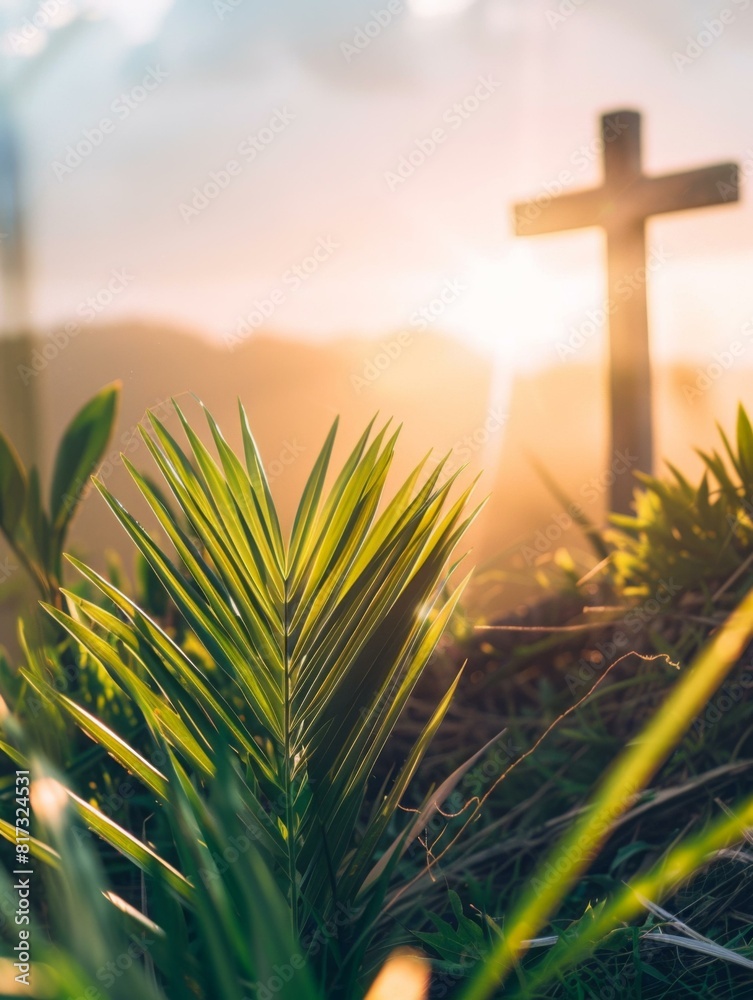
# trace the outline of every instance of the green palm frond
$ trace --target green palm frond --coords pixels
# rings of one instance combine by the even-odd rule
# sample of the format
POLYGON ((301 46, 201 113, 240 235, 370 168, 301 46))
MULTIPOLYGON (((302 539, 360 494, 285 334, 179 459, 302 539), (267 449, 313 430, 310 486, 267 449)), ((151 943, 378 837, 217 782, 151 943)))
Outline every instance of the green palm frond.
MULTIPOLYGON (((403 852, 420 831, 398 820, 398 805, 448 707, 456 684, 443 697, 379 802, 369 800, 369 778, 456 605, 465 582, 452 586, 451 553, 479 509, 467 510, 472 486, 451 497, 457 474, 443 478, 443 462, 425 476, 421 462, 389 501, 384 496, 398 434, 369 426, 328 486, 336 426, 331 431, 306 483, 288 541, 284 538, 256 444, 241 408, 244 460, 234 454, 207 413, 215 458, 176 405, 189 448, 185 451, 155 416, 143 437, 172 496, 169 507, 162 492, 124 459, 128 470, 172 547, 169 553, 100 482, 96 486, 181 615, 191 640, 181 643, 108 580, 77 560, 69 560, 102 595, 103 605, 66 590, 67 612, 48 604, 47 611, 139 710, 155 745, 166 747, 171 773, 150 763, 138 748, 46 680, 41 669, 22 672, 31 690, 71 720, 139 781, 151 798, 185 825, 187 818, 174 804, 176 781, 195 813, 231 767, 239 786, 236 811, 287 907, 292 935, 320 925, 344 906, 358 914, 370 897, 381 898, 403 852), (389 863, 376 867, 380 850, 397 837, 389 863)), ((194 907, 204 905, 196 881, 198 855, 167 848, 167 856, 72 792, 72 803, 85 823, 132 863, 194 907)), ((353 956, 363 955, 366 925, 352 920, 353 956)))

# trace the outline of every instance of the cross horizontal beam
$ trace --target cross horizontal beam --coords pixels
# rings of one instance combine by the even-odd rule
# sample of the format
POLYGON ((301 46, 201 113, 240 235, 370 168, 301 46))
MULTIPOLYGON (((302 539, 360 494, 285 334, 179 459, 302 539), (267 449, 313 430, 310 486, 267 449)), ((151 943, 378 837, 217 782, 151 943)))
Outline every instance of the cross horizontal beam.
POLYGON ((621 190, 613 190, 608 186, 563 194, 545 201, 541 198, 514 204, 514 226, 516 235, 539 235, 573 229, 600 226, 607 228, 628 226, 654 215, 713 206, 737 200, 739 185, 739 167, 731 162, 660 177, 640 176, 621 190))

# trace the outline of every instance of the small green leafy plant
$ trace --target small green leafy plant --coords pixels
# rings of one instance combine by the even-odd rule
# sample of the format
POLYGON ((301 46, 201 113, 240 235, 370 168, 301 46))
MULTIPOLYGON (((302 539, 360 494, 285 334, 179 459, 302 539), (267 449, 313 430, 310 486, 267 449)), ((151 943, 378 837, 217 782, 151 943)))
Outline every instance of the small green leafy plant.
POLYGON ((47 505, 43 500, 38 470, 35 466, 27 471, 9 440, 0 432, 0 532, 27 572, 44 599, 56 602, 62 577, 62 556, 69 527, 77 508, 89 485, 90 478, 102 459, 111 436, 116 413, 119 387, 114 384, 104 388, 79 411, 64 432, 57 452, 47 505))
POLYGON ((607 578, 621 602, 647 609, 647 630, 657 646, 677 659, 695 653, 710 632, 753 585, 753 428, 742 404, 738 409, 736 434, 732 441, 720 426, 721 450, 697 451, 705 467, 699 483, 694 486, 678 469, 668 463, 669 474, 661 477, 636 473, 643 487, 635 491, 635 516, 612 515, 603 539, 612 548, 606 567, 607 578), (655 613, 655 597, 661 596, 662 611, 655 613))
POLYGON ((644 487, 635 493, 636 516, 612 515, 613 530, 607 536, 616 549, 612 558, 615 582, 627 596, 646 597, 654 593, 662 581, 672 578, 683 593, 692 592, 708 597, 709 601, 731 574, 743 570, 736 579, 737 591, 744 592, 753 577, 753 571, 745 564, 753 552, 753 430, 746 412, 741 405, 738 411, 736 437, 731 443, 723 428, 718 428, 724 450, 698 451, 705 467, 700 483, 696 487, 672 465, 668 465, 670 476, 662 477, 636 474, 644 487))

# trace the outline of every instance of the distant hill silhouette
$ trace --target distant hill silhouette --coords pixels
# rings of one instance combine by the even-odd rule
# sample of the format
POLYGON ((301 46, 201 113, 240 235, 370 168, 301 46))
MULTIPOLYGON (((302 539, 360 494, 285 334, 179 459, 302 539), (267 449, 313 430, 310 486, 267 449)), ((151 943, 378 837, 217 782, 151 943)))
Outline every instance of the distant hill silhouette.
MULTIPOLYGON (((447 337, 413 332, 392 333, 372 342, 356 338, 323 344, 302 343, 279 336, 255 335, 232 350, 183 330, 140 322, 84 330, 32 377, 40 400, 44 477, 48 483, 53 448, 65 423, 91 394, 113 379, 123 380, 122 407, 112 453, 101 472, 109 488, 141 514, 143 509, 117 456, 121 449, 140 467, 150 468, 151 459, 133 431, 147 407, 156 407, 176 435, 179 423, 166 404, 170 396, 178 397, 188 413, 200 420, 194 392, 215 415, 232 445, 238 445, 237 397, 243 400, 272 479, 272 487, 286 525, 292 523, 294 505, 322 440, 336 415, 341 416, 337 464, 375 413, 404 422, 394 476, 403 475, 432 447, 438 455, 455 445, 454 467, 467 460, 466 480, 485 467, 477 495, 493 494, 470 536, 473 565, 502 564, 520 578, 539 555, 565 543, 585 551, 585 545, 535 472, 531 459, 537 459, 592 521, 603 520, 606 483, 593 480, 606 469, 606 419, 605 372, 591 365, 567 364, 512 379, 507 398, 490 396, 495 381, 489 360, 447 337)), ((738 398, 753 404, 748 367, 727 370, 695 397, 686 387, 696 385, 696 369, 676 367, 655 372, 657 453, 692 471, 698 468, 692 450, 715 440, 714 419, 730 426, 738 398)), ((71 535, 75 550, 101 567, 103 549, 117 549, 131 566, 132 548, 98 496, 88 496, 71 535)), ((522 578, 494 591, 495 609, 503 610, 532 592, 522 578)), ((13 436, 15 419, 6 399, 0 399, 0 425, 13 436)), ((0 359, 7 371, 9 346, 0 342, 0 359)))

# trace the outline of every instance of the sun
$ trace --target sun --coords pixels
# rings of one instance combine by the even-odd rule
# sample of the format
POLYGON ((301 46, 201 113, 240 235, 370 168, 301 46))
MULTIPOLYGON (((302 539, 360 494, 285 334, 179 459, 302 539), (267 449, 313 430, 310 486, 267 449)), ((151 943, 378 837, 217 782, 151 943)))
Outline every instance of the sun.
POLYGON ((528 241, 513 241, 498 257, 470 253, 457 265, 465 287, 447 320, 447 325, 470 346, 492 356, 495 362, 516 371, 546 367, 557 361, 555 344, 565 334, 565 318, 575 314, 589 303, 589 290, 583 283, 553 269, 550 262, 543 263, 536 247, 528 241))

